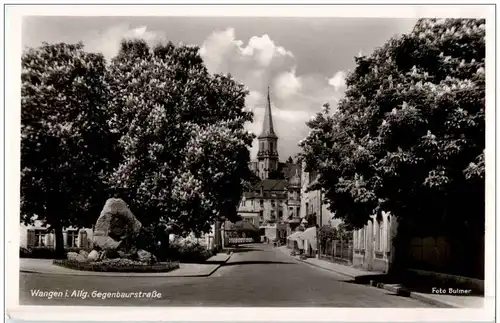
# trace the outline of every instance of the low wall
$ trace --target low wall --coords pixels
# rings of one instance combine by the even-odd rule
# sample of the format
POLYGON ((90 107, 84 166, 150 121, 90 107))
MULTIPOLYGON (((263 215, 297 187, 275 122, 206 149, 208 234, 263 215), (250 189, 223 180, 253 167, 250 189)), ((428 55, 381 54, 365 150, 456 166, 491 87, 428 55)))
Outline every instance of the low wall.
POLYGON ((426 236, 422 237, 414 236, 406 244, 400 246, 401 252, 397 252, 399 267, 404 268, 410 268, 428 272, 432 272, 448 274, 454 276, 473 277, 479 280, 484 279, 484 237, 477 237, 471 236, 464 239, 455 238, 453 239, 446 236, 440 236, 436 237, 426 236))
POLYGON ((252 238, 228 238, 229 245, 230 244, 236 244, 253 243, 254 241, 254 239, 252 238))
POLYGON ((436 282, 436 284, 449 284, 452 286, 459 286, 465 288, 471 289, 475 292, 484 294, 484 280, 473 278, 436 272, 422 270, 416 269, 407 269, 406 271, 408 279, 421 280, 425 281, 429 283, 436 282))

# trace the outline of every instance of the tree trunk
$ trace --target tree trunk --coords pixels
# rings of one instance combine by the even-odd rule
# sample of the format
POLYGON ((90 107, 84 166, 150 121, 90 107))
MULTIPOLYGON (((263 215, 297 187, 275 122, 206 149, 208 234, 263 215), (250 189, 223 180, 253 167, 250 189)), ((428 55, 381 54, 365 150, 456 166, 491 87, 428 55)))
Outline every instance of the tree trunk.
POLYGON ((166 236, 163 236, 160 242, 162 251, 163 252, 159 253, 163 255, 162 260, 166 261, 167 260, 168 260, 170 256, 169 247, 169 233, 167 233, 166 236))
POLYGON ((54 227, 55 233, 55 257, 58 259, 64 259, 65 257, 64 239, 63 234, 63 230, 61 225, 58 225, 54 227))

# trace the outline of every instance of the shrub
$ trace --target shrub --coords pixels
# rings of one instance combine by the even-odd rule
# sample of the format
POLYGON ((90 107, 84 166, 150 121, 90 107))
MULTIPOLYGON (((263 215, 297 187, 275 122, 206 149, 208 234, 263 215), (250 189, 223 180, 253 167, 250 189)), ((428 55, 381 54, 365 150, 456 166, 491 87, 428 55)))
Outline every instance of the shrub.
POLYGON ((179 268, 179 262, 167 262, 151 264, 147 264, 126 259, 107 259, 97 262, 81 262, 74 260, 54 260, 52 264, 71 269, 84 271, 107 272, 136 272, 147 273, 168 272, 179 268))
POLYGON ((214 255, 214 250, 210 250, 203 246, 195 242, 187 240, 176 240, 169 245, 168 253, 169 259, 186 263, 196 263, 203 262, 214 255))

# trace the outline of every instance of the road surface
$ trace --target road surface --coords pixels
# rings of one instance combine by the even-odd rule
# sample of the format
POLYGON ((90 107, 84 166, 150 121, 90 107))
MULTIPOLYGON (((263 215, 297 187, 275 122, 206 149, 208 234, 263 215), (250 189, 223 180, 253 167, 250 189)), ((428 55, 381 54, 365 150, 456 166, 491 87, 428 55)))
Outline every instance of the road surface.
POLYGON ((274 306, 281 307, 397 307, 410 308, 431 306, 414 299, 397 296, 385 290, 352 283, 342 276, 295 260, 270 245, 257 244, 240 248, 224 266, 220 267, 211 277, 125 277, 75 276, 44 274, 20 273, 20 305, 62 305, 101 306, 179 306, 264 307, 274 306), (45 296, 39 297, 31 295, 34 291, 59 292, 63 295, 56 295, 51 299, 45 296), (118 292, 130 298, 117 298, 101 299, 106 292, 114 293, 118 292))

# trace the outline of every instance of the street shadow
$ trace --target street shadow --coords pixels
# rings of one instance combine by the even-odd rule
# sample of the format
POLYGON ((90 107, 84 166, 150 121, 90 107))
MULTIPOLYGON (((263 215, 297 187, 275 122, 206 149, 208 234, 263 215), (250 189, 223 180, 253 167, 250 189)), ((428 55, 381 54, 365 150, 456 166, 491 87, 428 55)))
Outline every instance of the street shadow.
POLYGON ((201 262, 196 262, 196 264, 211 264, 218 265, 222 265, 227 261, 213 261, 207 260, 202 262, 200 261, 201 262))
POLYGON ((226 263, 222 265, 224 267, 229 266, 242 265, 246 265, 265 264, 282 264, 293 265, 297 265, 297 263, 291 262, 271 261, 237 261, 239 262, 234 262, 226 263))

